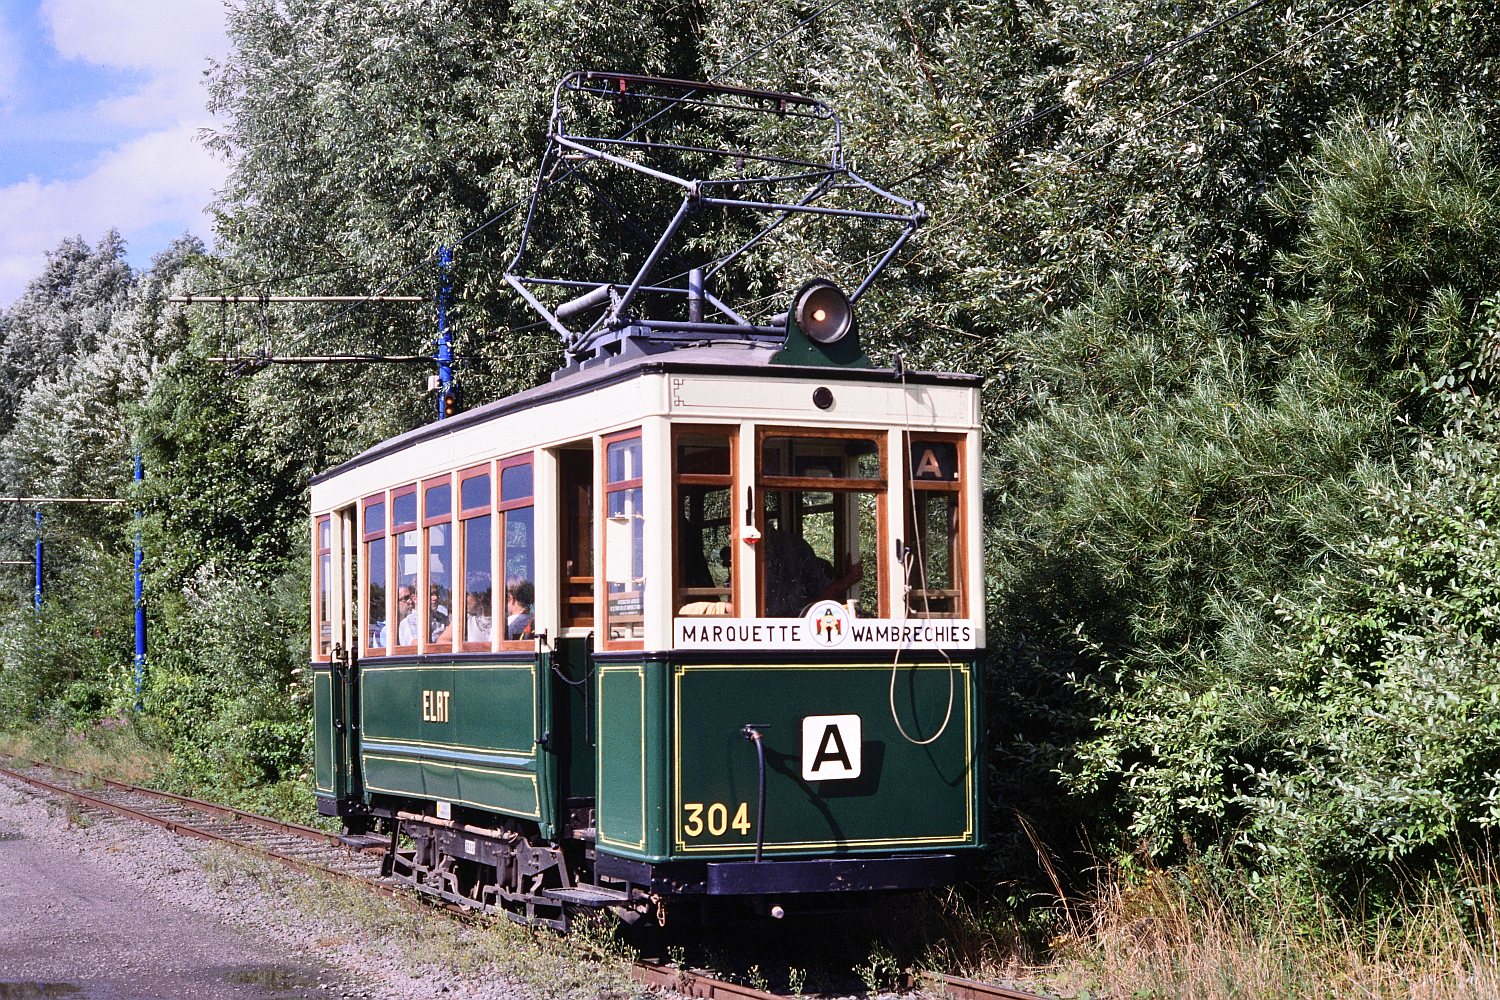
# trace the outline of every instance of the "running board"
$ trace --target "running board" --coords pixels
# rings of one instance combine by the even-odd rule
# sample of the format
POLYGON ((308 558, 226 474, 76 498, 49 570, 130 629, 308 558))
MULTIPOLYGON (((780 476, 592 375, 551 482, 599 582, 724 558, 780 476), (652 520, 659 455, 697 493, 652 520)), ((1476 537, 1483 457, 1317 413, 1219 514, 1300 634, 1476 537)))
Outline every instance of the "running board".
POLYGON ((548 888, 541 891, 544 897, 581 906, 591 907, 625 906, 631 904, 632 900, 627 893, 607 888, 595 886, 580 886, 566 889, 556 888, 548 888))

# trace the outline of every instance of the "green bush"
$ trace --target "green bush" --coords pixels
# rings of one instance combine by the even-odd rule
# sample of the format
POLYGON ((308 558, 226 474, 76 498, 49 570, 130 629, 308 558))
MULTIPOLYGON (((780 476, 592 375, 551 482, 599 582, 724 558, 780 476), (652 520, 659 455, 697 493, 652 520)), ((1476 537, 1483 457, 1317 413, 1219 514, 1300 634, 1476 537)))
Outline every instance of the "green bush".
POLYGON ((1270 201, 1288 236, 1255 323, 1243 328, 1211 311, 1184 308, 1155 293, 1148 279, 1118 276, 1049 329, 1045 365, 1053 395, 1001 447, 1013 460, 997 547, 1006 625, 1074 638, 1050 663, 1074 679, 1071 693, 1046 693, 1059 712, 1090 705, 1094 719, 1057 758, 1074 799, 1094 805, 1090 836, 1160 859, 1186 859, 1223 844, 1264 874, 1297 874, 1352 892, 1378 875, 1400 880, 1393 863, 1438 855, 1449 838, 1479 833, 1497 770, 1491 621, 1500 593, 1490 582, 1490 417, 1483 403, 1461 404, 1494 383, 1482 364, 1498 330, 1481 305, 1500 285, 1500 169, 1480 118, 1421 110, 1384 121, 1350 113, 1323 134, 1315 151, 1288 170, 1270 201))
POLYGON ((1343 547, 1337 569, 1326 572, 1317 591, 1302 601, 1283 600, 1290 640, 1271 672, 1269 695, 1286 724, 1278 753, 1255 771, 1245 838, 1278 863, 1312 877, 1340 879, 1342 889, 1387 881, 1394 861, 1407 873, 1449 864, 1456 848, 1469 852, 1485 844, 1500 824, 1500 405, 1464 394, 1450 397, 1451 419, 1440 436, 1415 441, 1416 464, 1403 479, 1368 492, 1364 520, 1377 527, 1343 547))
POLYGON ((41 612, 19 602, 0 610, 0 718, 10 725, 23 726, 45 720, 74 726, 124 711, 132 702, 130 577, 119 561, 74 560, 70 564, 71 578, 47 588, 41 612))
POLYGON ((300 780, 311 772, 311 728, 310 691, 304 676, 307 643, 305 597, 306 571, 299 560, 287 563, 269 585, 257 582, 252 574, 237 575, 206 568, 185 589, 181 606, 155 637, 145 707, 159 742, 172 747, 176 778, 186 786, 233 791, 284 780, 300 780))

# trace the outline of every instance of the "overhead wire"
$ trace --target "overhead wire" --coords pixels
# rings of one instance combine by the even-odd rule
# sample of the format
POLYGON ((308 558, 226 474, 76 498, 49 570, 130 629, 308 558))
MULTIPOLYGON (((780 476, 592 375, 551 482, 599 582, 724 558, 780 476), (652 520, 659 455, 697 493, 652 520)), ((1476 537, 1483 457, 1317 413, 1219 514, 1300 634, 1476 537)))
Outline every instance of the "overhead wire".
MULTIPOLYGON (((780 34, 757 47, 730 65, 719 70, 705 82, 714 84, 782 41, 808 26, 838 5, 839 0, 831 0, 780 34)), ((463 234, 449 248, 456 249, 510 216, 532 199, 529 192, 463 234)), ((370 297, 371 301, 396 287, 417 272, 431 265, 437 258, 439 251, 434 251, 382 285, 370 297)), ((368 303, 356 302, 343 307, 337 314, 316 328, 305 332, 291 346, 304 343, 312 336, 347 318, 353 310, 368 303)), ((686 98, 678 98, 618 136, 620 140, 628 138, 669 112, 674 105, 686 98)), ((572 167, 561 176, 549 179, 541 190, 546 190, 570 176, 580 168, 572 167)), ((530 323, 519 327, 509 327, 500 332, 515 334, 546 324, 530 323)), ((316 276, 310 273, 298 277, 316 276)))
MULTIPOLYGON (((719 82, 726 76, 775 45, 808 26, 828 11, 838 5, 839 0, 832 0, 779 35, 759 46, 732 64, 718 71, 704 82, 710 84, 719 82)), ((532 198, 529 194, 517 199, 491 217, 459 237, 452 245, 451 249, 456 249, 472 238, 481 234, 525 205, 532 198)), ((677 104, 686 99, 685 97, 669 99, 665 106, 618 135, 616 139, 627 139, 669 112, 677 104)), ((548 179, 540 188, 544 191, 573 175, 580 168, 572 167, 560 176, 548 179)), ((435 252, 403 273, 397 281, 432 263, 436 256, 435 252)), ((1257 0, 1264 3, 1270 0, 1257 0)))
MULTIPOLYGON (((1070 159, 1060 169, 1066 169, 1189 107, 1279 57, 1303 45, 1377 2, 1371 0, 1348 12, 1299 41, 1125 133, 1070 159)), ((1262 7, 1271 0, 1253 1, 1109 74, 1094 87, 1095 92, 1146 71, 1161 60, 1262 7)), ((708 78, 707 83, 716 83, 782 41, 816 21, 838 4, 833 0, 708 78)), ((460 236, 451 246, 455 249, 512 215, 530 199, 530 195, 516 200, 460 236)), ((1060 100, 1007 126, 990 141, 997 140, 1070 106, 1060 100)), ((384 294, 436 260, 436 250, 380 286, 371 299, 384 294)), ((957 156, 949 156, 904 175, 894 186, 952 165, 957 156)), ((619 135, 624 140, 669 112, 680 99, 676 99, 619 135)), ((322 330, 345 319, 364 303, 352 303, 322 325, 322 330)), ((1035 178, 1001 195, 1002 201, 1041 183, 1044 178, 1035 178)), ((562 175, 543 181, 543 191, 571 176, 579 167, 572 167, 562 175)), ((322 272, 306 272, 291 279, 337 273, 352 268, 340 268, 322 272)), ((520 333, 544 324, 532 323, 499 332, 520 333)), ((311 329, 300 340, 319 332, 311 329)), ((869 255, 860 264, 867 263, 877 255, 869 255)), ((932 228, 944 228, 949 222, 932 228)), ((757 302, 775 297, 767 296, 757 302)))
MULTIPOLYGON (((1222 16, 1184 36, 1109 74, 1092 89, 1096 93, 1120 81, 1137 76, 1172 54, 1215 32, 1221 28, 1269 4, 1272 0, 1254 0, 1222 16)), ((716 82, 749 60, 813 21, 835 5, 830 3, 770 42, 759 47, 733 65, 715 75, 709 82, 716 82)), ((1067 103, 1060 101, 1010 124, 990 141, 996 141, 1033 123, 1068 107, 1067 103)), ((914 170, 891 185, 897 187, 935 170, 950 166, 957 156, 951 156, 914 170)), ((774 292, 746 302, 743 309, 747 314, 760 304, 776 300, 784 293, 774 292)), ((654 120, 669 109, 664 109, 626 133, 625 137, 654 120)), ((850 268, 863 267, 878 257, 879 253, 869 255, 850 268)), ((560 181, 571 174, 572 170, 555 180, 560 181)), ((1175 113, 1179 108, 1167 113, 1175 113)))

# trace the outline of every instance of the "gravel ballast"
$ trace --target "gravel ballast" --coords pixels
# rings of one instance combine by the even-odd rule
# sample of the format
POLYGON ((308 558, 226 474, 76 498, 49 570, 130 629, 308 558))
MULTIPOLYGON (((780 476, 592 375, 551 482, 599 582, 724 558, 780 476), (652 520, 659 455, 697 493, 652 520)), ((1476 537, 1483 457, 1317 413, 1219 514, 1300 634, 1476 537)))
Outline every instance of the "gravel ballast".
POLYGON ((467 927, 371 897, 362 890, 314 883, 281 867, 128 820, 81 812, 0 777, 0 997, 71 996, 84 1000, 137 1000, 368 997, 402 1000, 457 995, 484 1000, 527 1000, 532 997, 616 995, 633 992, 614 962, 598 966, 577 943, 534 942, 504 928, 467 927))

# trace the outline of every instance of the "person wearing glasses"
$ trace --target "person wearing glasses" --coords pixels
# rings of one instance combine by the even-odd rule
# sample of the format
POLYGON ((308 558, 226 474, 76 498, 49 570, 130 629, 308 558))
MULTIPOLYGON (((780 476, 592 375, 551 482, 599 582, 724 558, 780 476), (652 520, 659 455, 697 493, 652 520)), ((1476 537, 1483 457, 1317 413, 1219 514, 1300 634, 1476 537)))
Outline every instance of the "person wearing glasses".
POLYGON ((419 626, 415 588, 410 585, 401 585, 398 590, 397 603, 398 631, 397 644, 404 646, 415 645, 419 632, 419 626))

